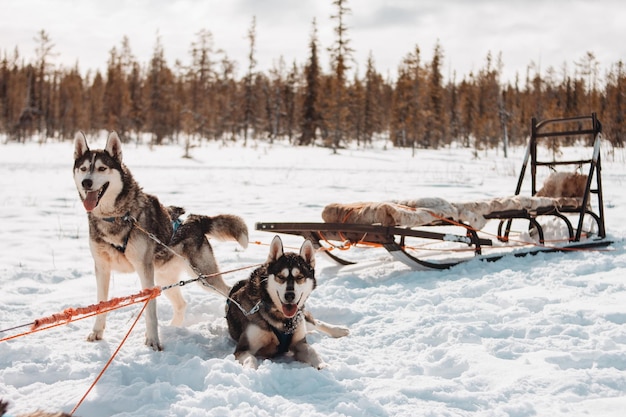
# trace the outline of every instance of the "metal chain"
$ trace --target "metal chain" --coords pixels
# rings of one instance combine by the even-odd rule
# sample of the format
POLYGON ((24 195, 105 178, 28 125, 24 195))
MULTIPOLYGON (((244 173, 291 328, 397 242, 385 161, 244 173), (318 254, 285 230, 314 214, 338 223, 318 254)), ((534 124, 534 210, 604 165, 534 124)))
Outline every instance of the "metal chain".
POLYGON ((197 275, 197 277, 189 280, 182 280, 177 283, 162 287, 161 290, 164 291, 179 286, 181 287, 193 282, 199 281, 201 285, 211 289, 224 297, 230 302, 234 303, 242 312, 246 316, 254 314, 260 309, 261 301, 258 302, 250 311, 246 311, 238 302, 231 298, 228 294, 224 294, 213 285, 207 282, 207 279, 214 276, 236 272, 242 270, 260 266, 261 264, 257 264, 246 266, 223 272, 219 272, 207 275, 200 272, 190 263, 188 258, 180 254, 164 243, 153 234, 140 226, 136 218, 135 218, 129 214, 122 217, 122 220, 130 223, 158 244, 162 246, 176 256, 184 260, 197 275))

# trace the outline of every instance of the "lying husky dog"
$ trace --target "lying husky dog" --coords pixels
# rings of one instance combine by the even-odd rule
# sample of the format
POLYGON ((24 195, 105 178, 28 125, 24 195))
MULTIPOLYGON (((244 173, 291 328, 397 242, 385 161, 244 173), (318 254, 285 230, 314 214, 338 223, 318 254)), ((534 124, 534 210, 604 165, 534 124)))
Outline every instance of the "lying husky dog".
MULTIPOLYGON (((17 417, 72 417, 71 415, 63 412, 55 412, 55 413, 40 411, 36 411, 31 413, 23 414, 18 415, 17 417)), ((8 410, 8 403, 0 400, 0 417, 9 417, 6 414, 8 410)))
MULTIPOLYGON (((79 195, 88 214, 91 253, 94 259, 98 302, 107 300, 111 270, 126 273, 137 271, 143 289, 154 287, 155 283, 164 286, 177 282, 182 271, 193 276, 210 275, 204 282, 221 294, 227 294, 230 288, 221 277, 212 249, 205 235, 238 241, 245 249, 248 243, 248 230, 244 221, 235 215, 218 215, 214 217, 190 215, 184 222, 177 218, 185 211, 176 207, 164 208, 156 197, 145 193, 122 162, 121 142, 117 134, 113 131, 109 136, 104 150, 90 150, 82 133, 76 134, 74 156, 74 178, 79 195)), ((159 339, 156 306, 156 300, 150 300, 146 312, 146 344, 155 350, 162 350, 159 339)), ((186 304, 178 286, 163 292, 173 304, 172 325, 182 325, 186 304)), ((106 315, 99 314, 88 340, 93 341, 102 339, 105 326, 106 315)))
POLYGON ((321 369, 326 365, 306 342, 307 324, 334 337, 341 337, 348 334, 348 329, 338 326, 333 326, 315 319, 304 308, 307 299, 316 286, 314 248, 311 242, 306 240, 298 253, 284 253, 281 239, 277 235, 272 241, 267 262, 254 271, 249 279, 238 282, 231 290, 226 310, 226 317, 230 335, 236 342, 235 356, 244 367, 257 368, 257 356, 270 358, 283 353, 291 352, 297 360, 321 369))
MULTIPOLYGON (((17 417, 72 417, 71 414, 64 413, 60 411, 55 413, 51 413, 44 411, 40 411, 38 410, 31 413, 18 415, 17 417)), ((0 417, 8 417, 11 415, 6 413, 9 408, 9 403, 4 401, 0 400, 0 417)))

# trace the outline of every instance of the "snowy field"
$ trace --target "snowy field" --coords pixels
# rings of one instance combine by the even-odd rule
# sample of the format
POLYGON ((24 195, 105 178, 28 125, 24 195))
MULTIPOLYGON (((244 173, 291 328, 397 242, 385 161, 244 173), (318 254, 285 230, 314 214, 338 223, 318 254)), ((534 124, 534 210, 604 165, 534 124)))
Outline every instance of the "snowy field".
MULTIPOLYGON (((321 372, 286 358, 261 362, 258 370, 244 370, 233 357, 234 343, 229 339, 224 314, 225 300, 194 285, 182 288, 189 305, 184 328, 167 326, 172 312, 168 301, 160 296, 158 307, 163 353, 145 348, 142 318, 105 374, 75 413, 84 417, 137 416, 515 416, 623 416, 626 406, 626 164, 623 150, 611 152, 607 143, 603 150, 603 179, 608 233, 615 243, 607 250, 508 258, 495 263, 469 262, 445 271, 415 271, 378 249, 357 250, 351 255, 362 263, 341 269, 320 253, 317 266, 318 287, 306 305, 322 320, 350 327, 351 335, 337 340, 314 332, 307 339, 330 366, 321 372)), ((283 143, 250 145, 211 143, 192 149, 193 159, 183 159, 179 145, 150 149, 146 146, 126 145, 123 158, 144 190, 158 196, 164 204, 183 205, 187 211, 206 214, 231 213, 241 215, 248 223, 252 243, 246 251, 231 242, 211 241, 223 271, 264 262, 272 235, 254 230, 255 221, 321 221, 321 209, 330 202, 376 201, 403 198, 442 197, 453 202, 512 195, 525 149, 514 149, 506 160, 498 151, 481 152, 476 159, 468 149, 419 150, 413 158, 410 150, 378 146, 367 150, 342 150, 335 154, 324 148, 293 148, 283 143)), ((69 308, 95 303, 95 279, 88 244, 87 219, 72 180, 72 143, 0 145, 0 286, 0 331, 69 308)), ((135 305, 109 313, 104 342, 85 342, 94 320, 84 320, 0 343, 0 398, 11 402, 11 415, 39 409, 70 412, 85 393, 129 329, 141 306, 135 305)), ((110 296, 118 297, 138 292, 140 284, 136 275, 113 275, 110 296)), ((295 251, 303 240, 294 236, 282 236, 286 246, 295 251)), ((224 275, 230 284, 247 277, 249 270, 224 275)), ((564 152, 588 156, 590 150, 577 148, 564 152)), ((103 140, 90 145, 102 148, 103 140)))

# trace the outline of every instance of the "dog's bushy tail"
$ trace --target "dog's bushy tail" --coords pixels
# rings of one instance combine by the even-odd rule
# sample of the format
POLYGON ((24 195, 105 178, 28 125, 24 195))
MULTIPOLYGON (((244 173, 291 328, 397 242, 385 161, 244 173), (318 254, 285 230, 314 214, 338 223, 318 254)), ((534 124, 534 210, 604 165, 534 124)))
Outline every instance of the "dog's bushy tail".
POLYGON ((214 216, 194 215, 190 215, 184 224, 185 226, 194 223, 199 227, 203 234, 222 240, 236 240, 243 248, 247 248, 249 241, 248 229, 246 224, 243 219, 236 215, 224 214, 214 216))

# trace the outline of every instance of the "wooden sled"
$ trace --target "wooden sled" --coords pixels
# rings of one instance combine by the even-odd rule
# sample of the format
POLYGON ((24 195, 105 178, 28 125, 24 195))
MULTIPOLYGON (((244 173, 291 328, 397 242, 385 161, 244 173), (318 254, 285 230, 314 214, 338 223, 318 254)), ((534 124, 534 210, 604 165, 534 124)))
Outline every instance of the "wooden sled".
MULTIPOLYGON (((396 202, 363 204, 357 205, 328 205, 323 216, 327 221, 327 208, 339 221, 312 223, 256 223, 256 230, 303 236, 342 266, 355 263, 336 254, 337 250, 360 246, 373 246, 382 247, 397 259, 414 268, 446 269, 463 262, 475 259, 494 261, 506 256, 524 256, 541 252, 573 251, 605 247, 613 243, 606 238, 601 177, 600 135, 601 125, 594 113, 590 116, 547 120, 539 122, 533 118, 531 136, 513 197, 501 199, 488 206, 503 207, 507 209, 481 212, 478 226, 450 214, 449 210, 442 213, 417 205, 410 207, 396 202), (582 186, 575 197, 567 195, 540 197, 545 190, 537 191, 537 167, 546 167, 555 172, 556 167, 567 165, 587 174, 579 176, 582 186), (561 137, 591 138, 593 146, 591 159, 548 161, 538 160, 537 143, 561 137), (563 225, 566 236, 558 243, 546 241, 542 222, 548 217, 563 225), (522 244, 511 237, 513 222, 525 222, 535 242, 522 244), (530 164, 531 197, 519 196, 530 164), (438 257, 424 253, 424 247, 434 243, 436 247, 455 245, 454 249, 437 249, 438 257), (498 220, 497 233, 487 234, 482 230, 483 224, 498 220), (407 216, 410 220, 415 212, 420 214, 419 221, 398 223, 407 216), (449 250, 466 253, 461 256, 451 256, 449 250), (519 200, 525 204, 512 208, 519 200), (351 216, 355 212, 364 216, 351 216)), ((454 206, 454 214, 464 212, 465 206, 454 206)))

